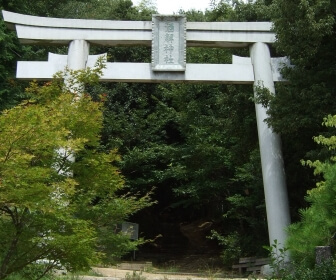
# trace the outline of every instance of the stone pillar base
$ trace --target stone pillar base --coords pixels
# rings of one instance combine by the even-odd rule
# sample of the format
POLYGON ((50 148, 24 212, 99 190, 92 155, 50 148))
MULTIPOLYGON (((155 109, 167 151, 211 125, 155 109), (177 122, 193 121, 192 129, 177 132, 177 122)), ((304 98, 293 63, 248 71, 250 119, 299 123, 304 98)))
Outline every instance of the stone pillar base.
POLYGON ((316 264, 320 264, 327 260, 331 259, 332 257, 332 250, 331 246, 319 246, 315 247, 315 260, 316 264))

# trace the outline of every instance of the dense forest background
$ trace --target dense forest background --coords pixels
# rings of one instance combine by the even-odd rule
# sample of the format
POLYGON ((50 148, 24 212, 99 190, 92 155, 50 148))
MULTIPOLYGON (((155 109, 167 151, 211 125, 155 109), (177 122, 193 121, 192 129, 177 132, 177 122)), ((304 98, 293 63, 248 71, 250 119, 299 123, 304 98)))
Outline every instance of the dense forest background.
MULTIPOLYGON (((142 237, 153 240, 139 248, 138 257, 154 254, 165 260, 177 254, 220 254, 227 265, 239 257, 256 255, 263 256, 268 253, 261 247, 268 244, 267 226, 255 115, 252 85, 194 84, 148 84, 102 83, 90 87, 88 91, 94 99, 99 99, 101 93, 107 94, 104 106, 104 122, 100 149, 105 150, 117 149, 121 157, 119 168, 126 182, 127 192, 145 194, 151 191, 157 203, 142 210, 130 218, 131 222, 139 223, 142 237)), ((304 198, 308 190, 314 187, 320 177, 314 177, 311 169, 301 164, 302 159, 327 159, 333 151, 318 146, 311 137, 318 135, 333 135, 334 131, 321 125, 323 118, 336 112, 335 83, 336 66, 335 59, 335 1, 319 0, 294 1, 278 0, 259 0, 246 3, 234 0, 209 3, 209 9, 203 12, 193 10, 178 12, 186 14, 188 21, 273 21, 278 42, 271 46, 272 56, 288 56, 295 67, 283 71, 289 83, 276 85, 276 96, 259 96, 268 106, 269 117, 268 122, 282 138, 291 214, 293 222, 300 220, 299 209, 309 206, 304 198)), ((156 12, 154 3, 143 0, 139 6, 134 6, 131 0, 20 0, 0 0, 0 8, 19 13, 49 17, 105 19, 112 20, 149 20, 156 12)), ((11 108, 25 98, 27 83, 15 79, 16 60, 46 60, 47 52, 66 53, 67 47, 24 46, 19 43, 14 32, 8 30, 2 20, 0 26, 0 110, 11 108)), ((249 49, 187 48, 187 63, 231 63, 232 55, 249 56, 249 49)), ((146 47, 104 47, 91 46, 92 55, 107 52, 110 61, 131 62, 150 62, 151 49, 146 47)))

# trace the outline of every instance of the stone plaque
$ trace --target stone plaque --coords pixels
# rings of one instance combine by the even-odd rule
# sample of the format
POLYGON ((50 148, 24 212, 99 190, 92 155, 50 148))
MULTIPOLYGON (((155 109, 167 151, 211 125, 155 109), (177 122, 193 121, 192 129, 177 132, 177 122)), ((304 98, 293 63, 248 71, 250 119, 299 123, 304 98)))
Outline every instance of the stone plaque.
POLYGON ((125 222, 123 222, 121 226, 121 230, 123 234, 127 235, 130 239, 134 240, 138 240, 139 229, 139 225, 135 223, 125 222))
POLYGON ((183 15, 153 15, 152 22, 153 25, 152 30, 152 71, 185 71, 186 65, 186 17, 183 15))

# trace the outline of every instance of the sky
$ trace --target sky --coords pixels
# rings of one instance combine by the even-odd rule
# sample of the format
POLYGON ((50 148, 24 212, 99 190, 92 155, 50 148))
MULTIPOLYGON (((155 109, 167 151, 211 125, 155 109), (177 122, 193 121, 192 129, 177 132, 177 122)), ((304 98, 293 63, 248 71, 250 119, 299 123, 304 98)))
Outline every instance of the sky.
MULTIPOLYGON (((200 10, 204 11, 206 8, 210 9, 210 0, 153 0, 154 4, 156 1, 156 5, 160 14, 172 14, 178 12, 181 8, 186 11, 192 9, 200 10)), ((141 0, 132 0, 134 4, 134 5, 138 5, 141 0)))

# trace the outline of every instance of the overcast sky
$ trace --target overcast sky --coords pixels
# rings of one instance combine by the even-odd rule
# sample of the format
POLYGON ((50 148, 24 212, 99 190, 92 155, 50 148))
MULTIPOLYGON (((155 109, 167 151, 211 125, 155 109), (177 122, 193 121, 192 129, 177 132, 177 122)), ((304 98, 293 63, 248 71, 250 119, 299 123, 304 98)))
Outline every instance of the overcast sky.
MULTIPOLYGON (((206 8, 210 9, 210 0, 153 0, 153 4, 154 3, 156 2, 159 14, 172 14, 178 12, 181 8, 186 11, 192 9, 200 10, 204 11, 206 8)), ((142 0, 132 0, 134 4, 134 5, 138 5, 138 3, 142 0)))

